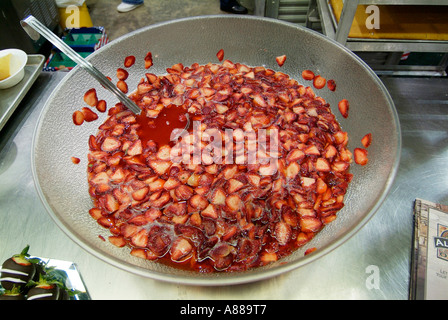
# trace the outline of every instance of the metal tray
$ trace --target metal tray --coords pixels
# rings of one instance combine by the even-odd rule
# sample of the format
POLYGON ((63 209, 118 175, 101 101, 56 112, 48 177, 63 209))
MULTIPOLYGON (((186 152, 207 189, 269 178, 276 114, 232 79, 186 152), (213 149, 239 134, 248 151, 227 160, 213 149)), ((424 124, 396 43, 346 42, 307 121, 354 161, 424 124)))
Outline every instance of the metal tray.
POLYGON ((0 130, 2 129, 20 103, 39 75, 42 69, 45 59, 44 55, 40 55, 28 55, 28 61, 25 67, 25 73, 24 77, 21 82, 11 88, 5 89, 0 90, 0 130))

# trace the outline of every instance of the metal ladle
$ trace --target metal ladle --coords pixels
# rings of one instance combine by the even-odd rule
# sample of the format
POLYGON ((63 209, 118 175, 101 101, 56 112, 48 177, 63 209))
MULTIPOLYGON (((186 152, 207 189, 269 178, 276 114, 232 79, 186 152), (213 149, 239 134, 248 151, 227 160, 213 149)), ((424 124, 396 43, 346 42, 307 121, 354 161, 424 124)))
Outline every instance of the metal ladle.
POLYGON ((113 93, 129 110, 136 114, 140 114, 141 110, 131 99, 120 90, 102 73, 89 62, 82 57, 52 32, 33 16, 29 15, 28 17, 21 21, 21 25, 30 37, 35 41, 39 39, 40 35, 44 37, 60 50, 97 80, 107 89, 113 93))

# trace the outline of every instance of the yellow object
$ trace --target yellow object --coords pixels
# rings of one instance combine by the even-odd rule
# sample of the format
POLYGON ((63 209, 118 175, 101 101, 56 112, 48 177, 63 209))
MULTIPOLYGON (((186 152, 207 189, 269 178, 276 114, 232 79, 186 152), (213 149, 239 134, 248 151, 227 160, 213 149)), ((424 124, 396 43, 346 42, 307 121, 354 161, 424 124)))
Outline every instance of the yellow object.
POLYGON ((0 58, 0 81, 5 79, 11 76, 10 71, 10 62, 11 54, 8 54, 0 58))
POLYGON ((81 7, 72 5, 65 8, 58 8, 60 20, 60 24, 63 29, 68 28, 92 27, 93 25, 88 9, 85 2, 81 7))
MULTIPOLYGON (((366 21, 371 14, 366 12, 367 5, 358 5, 356 12, 349 34, 349 38, 388 39, 423 40, 448 40, 448 6, 432 6, 386 5, 378 5, 380 17, 379 29, 368 29, 366 25, 366 21)), ((343 0, 329 0, 337 22, 339 22, 343 6, 343 0)))

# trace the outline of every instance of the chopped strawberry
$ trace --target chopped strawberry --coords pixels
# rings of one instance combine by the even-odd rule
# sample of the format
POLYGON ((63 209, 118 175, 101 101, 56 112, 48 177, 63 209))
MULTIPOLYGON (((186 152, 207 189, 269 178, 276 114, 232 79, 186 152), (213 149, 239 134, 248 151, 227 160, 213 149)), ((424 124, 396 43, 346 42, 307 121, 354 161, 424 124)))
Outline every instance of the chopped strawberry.
POLYGON ((281 67, 285 63, 286 59, 286 55, 280 55, 282 56, 277 56, 276 59, 277 64, 281 67))
POLYGON ((316 192, 319 194, 323 194, 328 190, 328 186, 324 181, 323 179, 319 178, 317 180, 316 192))
POLYGON ((244 185, 241 181, 235 179, 231 179, 228 181, 228 185, 227 190, 228 194, 230 194, 236 192, 245 186, 244 185))
POLYGON ((132 244, 137 247, 142 247, 142 248, 146 247, 146 246, 148 242, 148 232, 144 229, 142 229, 138 232, 133 236, 132 235, 131 242, 132 244))
POLYGON ((148 52, 145 57, 144 59, 145 63, 145 69, 149 69, 153 64, 152 53, 150 52, 148 52))
POLYGON ((117 85, 118 89, 124 93, 127 93, 128 91, 128 86, 126 82, 122 80, 119 80, 117 83, 117 85))
POLYGON ((111 152, 116 150, 121 146, 121 142, 117 139, 113 137, 107 137, 103 142, 101 146, 101 148, 104 152, 105 151, 111 152))
POLYGON ((103 211, 101 209, 97 208, 91 208, 89 211, 90 216, 96 220, 103 216, 103 211))
POLYGON ((290 179, 294 179, 298 174, 300 170, 300 165, 296 162, 292 162, 286 169, 286 178, 290 179))
POLYGON ((354 151, 354 157, 355 163, 359 164, 360 165, 366 165, 368 162, 368 153, 366 149, 359 148, 355 148, 354 151))
POLYGON ((141 140, 139 139, 132 143, 127 150, 127 154, 131 156, 133 156, 137 155, 142 154, 142 149, 143 151, 141 140))
POLYGON ((127 79, 129 75, 128 71, 126 71, 126 70, 122 68, 118 68, 116 74, 117 78, 120 80, 125 80, 127 79))
POLYGON ((204 197, 198 194, 196 194, 189 199, 189 205, 193 207, 194 208, 201 210, 205 209, 208 205, 209 204, 207 199, 204 197))
POLYGON ((127 68, 131 67, 135 62, 136 61, 135 56, 134 56, 130 55, 132 56, 127 56, 124 61, 124 66, 127 68))
POLYGON ((71 157, 72 162, 75 164, 79 164, 80 163, 80 159, 76 157, 71 157))
POLYGON ((173 242, 171 249, 171 259, 175 261, 183 261, 189 258, 192 255, 190 255, 193 250, 193 246, 191 245, 189 241, 183 238, 178 238, 177 240, 173 242))
POLYGON ((302 78, 305 80, 313 80, 315 76, 314 72, 310 70, 306 70, 302 71, 302 78))
POLYGON ((228 196, 225 200, 225 202, 227 206, 230 210, 231 211, 235 212, 235 211, 239 210, 239 209, 242 204, 242 202, 239 196, 240 195, 235 194, 228 196))
POLYGON ((105 112, 107 109, 107 104, 105 100, 99 100, 97 106, 96 104, 96 109, 100 112, 105 112))
POLYGON ((316 232, 320 230, 322 226, 322 223, 318 218, 310 216, 305 216, 301 218, 299 224, 300 222, 301 231, 304 232, 316 232))
POLYGON ((318 158, 316 161, 315 166, 318 171, 322 172, 326 172, 330 171, 330 165, 328 161, 324 158, 318 158))
POLYGON ((111 243, 116 246, 119 247, 124 247, 126 245, 126 241, 123 236, 109 236, 109 238, 108 238, 110 242, 111 243))
POLYGON ((365 148, 367 148, 371 145, 372 139, 372 134, 370 133, 366 134, 361 140, 361 142, 365 148))
POLYGON ((313 86, 317 89, 321 89, 325 86, 326 82, 326 79, 323 77, 319 75, 315 77, 314 76, 313 82, 313 86))
POLYGON ((83 107, 81 111, 82 112, 84 116, 84 120, 87 122, 91 122, 98 119, 98 115, 90 109, 86 107, 83 107))
POLYGON ((349 103, 347 99, 342 99, 338 104, 338 108, 341 114, 344 118, 347 118, 349 113, 349 103))
POLYGON ((224 57, 224 50, 222 49, 220 49, 217 53, 216 55, 219 61, 222 61, 224 57))
POLYGON ((132 198, 137 201, 141 201, 141 200, 145 199, 145 198, 149 191, 149 187, 144 187, 138 190, 133 192, 132 194, 132 198))
POLYGON ((158 160, 154 160, 150 162, 149 165, 154 171, 160 175, 166 174, 165 173, 170 167, 171 166, 171 162, 169 161, 158 160))
POLYGON ((307 255, 315 251, 317 248, 313 247, 314 248, 309 248, 305 251, 304 255, 307 255))
POLYGON ((253 100, 254 104, 260 107, 265 108, 267 106, 266 102, 261 94, 256 94, 255 96, 254 94, 253 100))
POLYGON ((276 222, 274 233, 275 237, 280 245, 286 245, 289 241, 291 237, 292 231, 290 225, 284 222, 278 222, 277 224, 276 222))
POLYGON ((84 95, 84 100, 88 105, 93 107, 97 105, 98 101, 96 90, 93 88, 91 89, 89 89, 84 95))
POLYGON ((203 211, 202 209, 201 215, 204 217, 209 217, 215 219, 219 218, 218 217, 218 212, 213 204, 209 204, 203 211))
POLYGON ((80 111, 78 110, 74 112, 72 116, 73 119, 73 123, 76 125, 81 125, 84 121, 84 114, 80 111))
POLYGON ((327 86, 330 91, 335 91, 336 89, 336 84, 335 80, 331 79, 327 81, 327 86))
POLYGON ((217 188, 213 193, 211 199, 212 203, 216 205, 224 205, 225 203, 226 198, 226 194, 223 189, 219 188, 217 188))

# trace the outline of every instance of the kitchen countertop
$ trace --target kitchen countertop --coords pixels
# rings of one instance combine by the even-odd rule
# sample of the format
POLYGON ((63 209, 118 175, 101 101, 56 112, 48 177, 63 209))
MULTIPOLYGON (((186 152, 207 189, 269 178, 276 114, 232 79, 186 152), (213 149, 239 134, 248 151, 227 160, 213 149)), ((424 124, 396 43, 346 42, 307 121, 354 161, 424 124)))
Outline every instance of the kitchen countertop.
POLYGON ((127 299, 187 299, 196 300, 227 299, 231 300, 246 299, 260 300, 275 299, 408 299, 413 226, 413 205, 416 198, 448 205, 448 78, 382 78, 394 101, 398 112, 402 133, 402 153, 398 173, 389 194, 372 219, 354 236, 334 251, 312 263, 273 278, 252 283, 232 286, 205 287, 174 284, 137 276, 110 265, 85 251, 62 232, 47 213, 36 191, 31 171, 31 149, 34 132, 39 115, 52 91, 67 73, 61 72, 42 72, 25 98, 0 133, 0 262, 5 260, 29 244, 31 255, 76 262, 92 300, 127 299), (372 281, 372 275, 378 276, 372 281))

